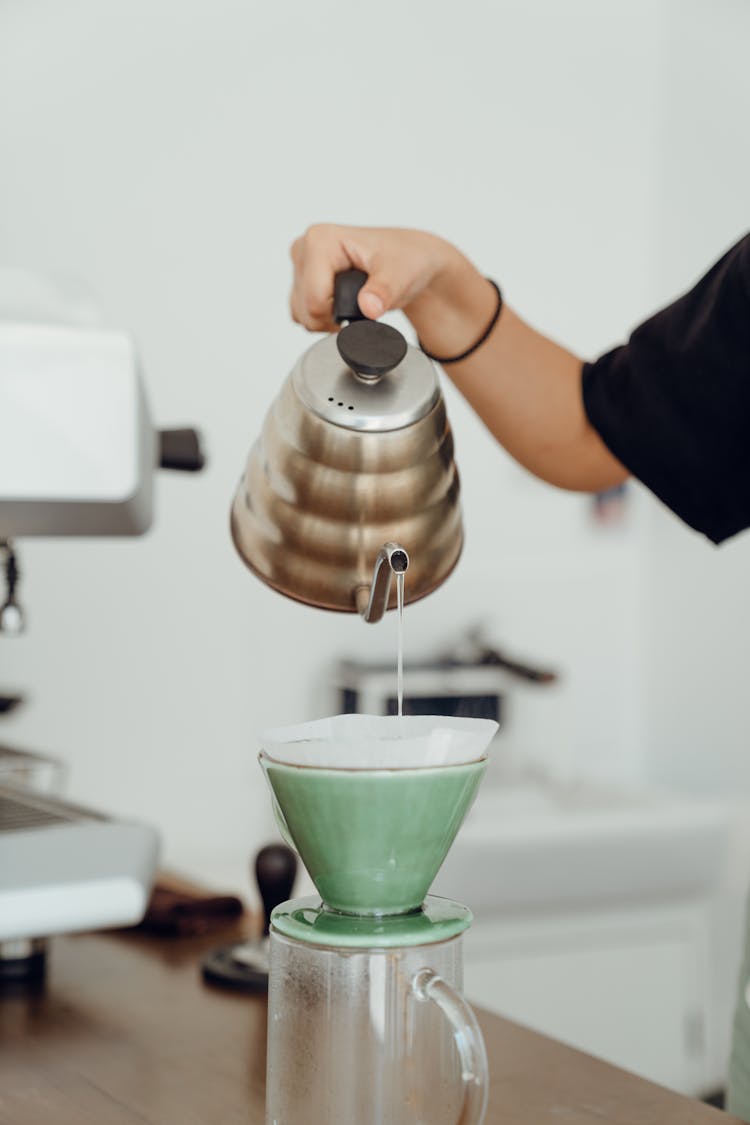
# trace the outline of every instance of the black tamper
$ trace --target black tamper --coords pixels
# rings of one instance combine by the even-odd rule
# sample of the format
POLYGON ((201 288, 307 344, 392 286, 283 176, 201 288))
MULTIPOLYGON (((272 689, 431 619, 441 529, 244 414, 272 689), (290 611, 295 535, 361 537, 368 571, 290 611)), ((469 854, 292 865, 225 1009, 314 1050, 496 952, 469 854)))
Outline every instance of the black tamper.
POLYGON ((283 843, 266 845, 257 854, 254 867, 256 880, 264 911, 264 925, 262 938, 221 947, 209 952, 202 961, 202 975, 206 982, 223 987, 240 991, 257 992, 267 990, 268 982, 269 929, 271 912, 278 905, 291 897, 297 868, 297 858, 294 852, 283 843))

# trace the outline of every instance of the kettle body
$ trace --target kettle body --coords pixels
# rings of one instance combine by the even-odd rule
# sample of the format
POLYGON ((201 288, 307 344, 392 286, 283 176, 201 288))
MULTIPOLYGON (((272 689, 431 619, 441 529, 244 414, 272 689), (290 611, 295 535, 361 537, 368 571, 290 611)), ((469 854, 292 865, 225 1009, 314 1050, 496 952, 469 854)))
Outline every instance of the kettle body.
MULTIPOLYGON (((300 357, 266 416, 262 431, 252 448, 232 504, 231 529, 236 548, 247 566, 276 591, 305 603, 331 610, 364 613, 362 594, 369 592, 379 551, 392 540, 408 552, 405 600, 410 603, 432 592, 451 573, 459 557, 463 541, 458 474, 454 459, 453 439, 435 369, 428 358, 387 325, 366 321, 320 339, 300 357), (383 351, 379 329, 399 337, 402 344, 394 354, 390 336, 383 351)), ((384 609, 395 605, 395 590, 386 591, 384 609)))

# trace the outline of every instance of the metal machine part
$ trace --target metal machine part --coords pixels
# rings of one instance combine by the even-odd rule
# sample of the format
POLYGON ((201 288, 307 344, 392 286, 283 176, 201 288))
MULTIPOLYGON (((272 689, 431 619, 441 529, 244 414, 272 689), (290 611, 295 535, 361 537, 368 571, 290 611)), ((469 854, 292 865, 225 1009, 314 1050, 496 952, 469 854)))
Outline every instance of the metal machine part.
MULTIPOLYGON (((405 669, 403 711, 407 715, 443 715, 451 717, 492 719, 505 728, 511 686, 508 675, 498 668, 473 665, 444 665, 437 661, 409 662, 405 669)), ((342 713, 361 713, 379 715, 396 715, 398 706, 393 661, 380 663, 354 660, 341 660, 332 673, 333 700, 332 709, 342 713)))
POLYGON ((0 787, 9 787, 44 796, 61 796, 66 779, 67 769, 62 760, 45 754, 33 753, 27 750, 13 747, 0 742, 0 787))
POLYGON ((18 602, 16 592, 20 574, 16 554, 13 545, 10 540, 0 540, 0 557, 5 585, 5 594, 0 609, 0 633, 8 635, 17 635, 25 629, 25 617, 22 609, 18 602))
POLYGON ((150 422, 144 392, 132 343, 124 334, 69 327, 0 323, 0 537, 38 535, 133 535, 143 533, 151 525, 153 508, 152 481, 156 460, 156 435, 150 422))
POLYGON ((122 333, 99 331, 82 324, 41 324, 28 321, 4 322, 0 319, 0 578, 0 635, 18 635, 25 629, 25 614, 17 593, 20 572, 13 538, 25 536, 126 536, 143 534, 153 520, 153 476, 157 467, 189 471, 201 470, 205 462, 198 433, 190 428, 156 431, 151 422, 132 340, 122 333))
MULTIPOLYGON (((0 271, 0 632, 17 634, 24 622, 18 595, 19 567, 12 539, 23 536, 127 536, 145 533, 153 520, 153 477, 157 467, 196 471, 204 461, 198 435, 193 429, 158 431, 152 425, 133 341, 123 333, 96 329, 95 310, 84 294, 20 272, 0 271)), ((55 763, 24 752, 0 747, 0 979, 37 979, 44 970, 40 939, 56 933, 136 923, 145 910, 159 846, 156 831, 148 826, 114 820, 37 791, 40 784, 52 788, 55 781, 41 782, 42 765, 61 774, 55 763)), ((0 695, 0 713, 9 711, 23 699, 17 694, 0 695)))
POLYGON ((153 476, 158 465, 193 470, 202 467, 203 459, 195 430, 159 432, 152 426, 133 342, 126 334, 71 326, 0 322, 0 539, 26 536, 137 535, 147 531, 153 519, 153 476))
POLYGON ((0 786, 0 962, 0 979, 36 978, 41 974, 37 938, 88 929, 136 924, 145 910, 158 852, 158 834, 147 825, 114 820, 91 810, 13 786, 0 786))
POLYGON ((457 643, 440 656, 440 661, 445 667, 472 666, 493 667, 503 670, 509 677, 542 685, 557 683, 560 674, 550 668, 533 665, 510 656, 487 639, 481 625, 476 625, 469 628, 457 643))
MULTIPOLYGON (((472 628, 432 658, 410 661, 406 668, 406 687, 403 700, 404 714, 493 719, 505 728, 510 694, 519 681, 543 687, 555 685, 560 675, 548 667, 537 665, 509 656, 486 640, 480 628, 472 628)), ((335 666, 331 680, 335 695, 334 709, 343 713, 362 713, 378 715, 397 714, 397 704, 392 663, 344 659, 335 666)))
MULTIPOLYGON (((350 271, 336 280, 336 317, 351 322, 338 333, 317 342, 300 358, 269 411, 260 436, 253 447, 233 501, 230 521, 235 545, 245 564, 272 588, 296 600, 333 611, 362 612, 365 599, 359 590, 371 587, 377 558, 385 542, 399 542, 410 559, 405 601, 414 602, 440 586, 457 564, 463 541, 458 474, 454 459, 453 440, 435 368, 419 349, 409 346, 391 326, 362 320, 356 304, 356 293, 366 277, 359 271, 350 271)), ((395 591, 390 592, 385 608, 395 607, 395 591)))
POLYGON ((47 943, 45 939, 19 939, 0 943, 0 989, 16 984, 26 985, 39 983, 44 979, 46 972, 47 943))

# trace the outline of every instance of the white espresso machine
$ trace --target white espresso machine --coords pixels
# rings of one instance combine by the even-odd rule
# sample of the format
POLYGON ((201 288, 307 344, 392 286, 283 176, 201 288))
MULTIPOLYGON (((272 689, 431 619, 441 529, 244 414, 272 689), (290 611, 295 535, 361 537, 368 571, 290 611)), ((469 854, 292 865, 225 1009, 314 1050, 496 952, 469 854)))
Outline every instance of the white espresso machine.
MULTIPOLYGON (((204 465, 199 439, 194 429, 159 431, 152 424, 133 340, 126 333, 96 328, 89 303, 27 273, 0 270, 0 644, 24 629, 23 595, 16 540, 28 536, 133 536, 147 531, 153 519, 153 476, 158 467, 196 471, 204 465)), ((145 910, 158 856, 158 835, 151 826, 111 819, 96 811, 70 804, 28 782, 38 775, 39 757, 0 746, 0 982, 39 978, 44 972, 44 938, 57 933, 137 923, 145 910)))

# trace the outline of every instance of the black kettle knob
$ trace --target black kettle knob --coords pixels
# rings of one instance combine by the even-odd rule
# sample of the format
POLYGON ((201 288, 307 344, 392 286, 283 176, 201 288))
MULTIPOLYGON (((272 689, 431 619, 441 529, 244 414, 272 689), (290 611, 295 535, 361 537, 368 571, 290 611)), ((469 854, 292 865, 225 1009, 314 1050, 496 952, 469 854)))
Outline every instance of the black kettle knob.
POLYGON ((369 320, 363 320, 346 325, 337 335, 337 345, 339 353, 346 364, 365 380, 377 380, 399 365, 406 355, 408 346, 402 334, 392 326, 369 320))
POLYGON ((402 361, 407 351, 407 341, 397 329, 365 317, 358 306, 357 296, 369 277, 365 271, 354 268, 336 274, 334 288, 334 317, 337 323, 349 321, 337 336, 337 344, 340 355, 347 365, 365 380, 377 380, 394 368, 402 361))
POLYGON ((360 309, 357 298, 359 292, 367 281, 368 275, 364 270, 353 268, 336 274, 334 284, 334 319, 339 324, 345 321, 356 321, 366 319, 360 309))
POLYGON ((271 912, 276 906, 290 898, 297 870, 297 858, 293 850, 284 844, 279 843, 265 846, 258 852, 255 862, 255 875, 264 910, 264 935, 269 933, 271 912))

